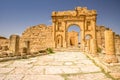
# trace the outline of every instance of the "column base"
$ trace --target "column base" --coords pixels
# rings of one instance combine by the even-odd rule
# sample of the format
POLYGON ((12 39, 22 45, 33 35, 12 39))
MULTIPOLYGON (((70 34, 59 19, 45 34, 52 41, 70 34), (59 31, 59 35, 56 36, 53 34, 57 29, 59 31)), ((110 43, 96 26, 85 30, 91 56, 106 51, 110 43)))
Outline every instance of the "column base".
POLYGON ((118 63, 118 59, 117 59, 116 55, 105 55, 104 60, 106 63, 118 63))

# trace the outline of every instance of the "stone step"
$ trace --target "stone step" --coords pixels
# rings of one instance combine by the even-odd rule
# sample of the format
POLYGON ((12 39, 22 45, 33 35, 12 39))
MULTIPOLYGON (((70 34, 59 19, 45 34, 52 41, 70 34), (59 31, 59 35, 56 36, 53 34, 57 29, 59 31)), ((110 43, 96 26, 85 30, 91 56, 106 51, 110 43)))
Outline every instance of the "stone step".
POLYGON ((57 51, 62 52, 66 51, 73 52, 80 52, 82 50, 79 48, 58 48, 54 49, 55 52, 59 52, 57 51))

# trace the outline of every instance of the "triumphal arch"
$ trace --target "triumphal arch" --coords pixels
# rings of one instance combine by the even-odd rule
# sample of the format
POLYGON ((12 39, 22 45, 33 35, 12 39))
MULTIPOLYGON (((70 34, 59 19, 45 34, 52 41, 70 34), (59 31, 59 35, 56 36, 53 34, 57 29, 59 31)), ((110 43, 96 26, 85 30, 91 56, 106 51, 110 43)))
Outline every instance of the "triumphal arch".
MULTIPOLYGON (((44 24, 40 24, 33 26, 28 27, 22 34, 20 37, 20 48, 25 47, 23 46, 24 41, 29 41, 30 43, 30 47, 29 47, 31 51, 38 51, 42 49, 51 48, 69 48, 71 45, 73 49, 74 45, 75 47, 79 47, 81 51, 88 51, 92 53, 96 53, 98 49, 99 48, 104 49, 105 47, 105 36, 104 32, 107 30, 109 30, 109 28, 103 26, 99 26, 96 24, 96 20, 97 14, 96 10, 90 10, 85 7, 76 7, 76 8, 72 10, 52 12, 52 16, 51 14, 52 20, 52 25, 50 26, 48 26, 44 24), (70 32, 67 30, 73 25, 74 25, 78 26, 80 30, 79 34, 80 38, 78 42, 78 33, 74 31, 70 32), (80 43, 80 47, 78 45, 79 41, 80 43)), ((119 35, 115 34, 115 44, 116 50, 118 53, 119 49, 119 35)))
POLYGON ((118 62, 116 55, 116 53, 119 54, 120 52, 120 35, 119 35, 115 33, 110 29, 103 26, 100 26, 96 25, 96 21, 97 13, 95 10, 89 10, 85 7, 77 7, 73 10, 53 12, 52 13, 52 25, 50 26, 46 26, 45 24, 41 24, 34 26, 29 27, 23 32, 21 36, 17 35, 11 35, 9 39, 3 38, 5 37, 0 37, 0 50, 10 52, 8 53, 0 54, 0 56, 4 56, 3 57, 7 54, 9 54, 12 56, 20 56, 27 55, 41 51, 45 51, 47 47, 48 48, 53 48, 53 49, 58 51, 60 50, 64 50, 70 51, 70 50, 74 51, 76 48, 76 50, 85 52, 90 53, 95 56, 97 55, 98 57, 98 53, 105 53, 105 59, 104 57, 105 62, 110 63, 118 62), (74 31, 68 32, 69 28, 73 25, 79 26, 80 32, 79 31, 80 38, 78 42, 78 32, 76 31, 74 31), (77 43, 80 42, 80 48, 77 43), (70 48, 68 47, 72 47, 72 49, 70 48))
POLYGON ((97 14, 95 10, 89 10, 85 7, 81 8, 82 7, 77 7, 73 10, 65 11, 52 12, 52 20, 53 32, 54 46, 55 48, 59 47, 63 47, 67 48, 69 44, 67 43, 69 42, 68 39, 68 28, 73 25, 75 25, 79 27, 80 29, 80 37, 81 47, 83 48, 85 45, 85 41, 87 36, 90 36, 91 39, 96 39, 96 18, 97 14))

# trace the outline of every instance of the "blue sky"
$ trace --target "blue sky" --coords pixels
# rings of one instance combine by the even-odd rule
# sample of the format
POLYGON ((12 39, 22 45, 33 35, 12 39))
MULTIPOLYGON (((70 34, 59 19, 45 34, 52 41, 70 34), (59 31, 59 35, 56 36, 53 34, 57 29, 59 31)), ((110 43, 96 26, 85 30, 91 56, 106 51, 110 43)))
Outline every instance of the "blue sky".
POLYGON ((76 7, 79 6, 84 7, 88 7, 88 9, 93 9, 97 10, 98 15, 97 18, 97 25, 103 25, 110 28, 117 33, 120 34, 120 0, 0 0, 0 35, 7 37, 8 37, 12 34, 17 34, 21 35, 22 33, 27 27, 36 25, 41 24, 51 25, 51 15, 52 11, 57 11, 72 10, 76 7))

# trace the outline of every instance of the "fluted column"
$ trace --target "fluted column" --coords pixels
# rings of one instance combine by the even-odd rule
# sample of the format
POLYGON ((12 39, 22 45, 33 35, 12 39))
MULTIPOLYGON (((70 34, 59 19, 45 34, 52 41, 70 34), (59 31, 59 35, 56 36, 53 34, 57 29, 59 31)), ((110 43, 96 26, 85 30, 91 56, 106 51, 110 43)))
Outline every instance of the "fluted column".
POLYGON ((97 55, 97 43, 96 39, 91 39, 91 52, 93 55, 97 55))
POLYGON ((118 62, 118 60, 115 53, 115 47, 114 34, 112 31, 113 30, 106 30, 105 33, 105 52, 106 50, 105 54, 106 52, 104 59, 105 62, 110 63, 114 63, 118 62))
POLYGON ((87 52, 90 52, 90 40, 87 40, 87 52))

